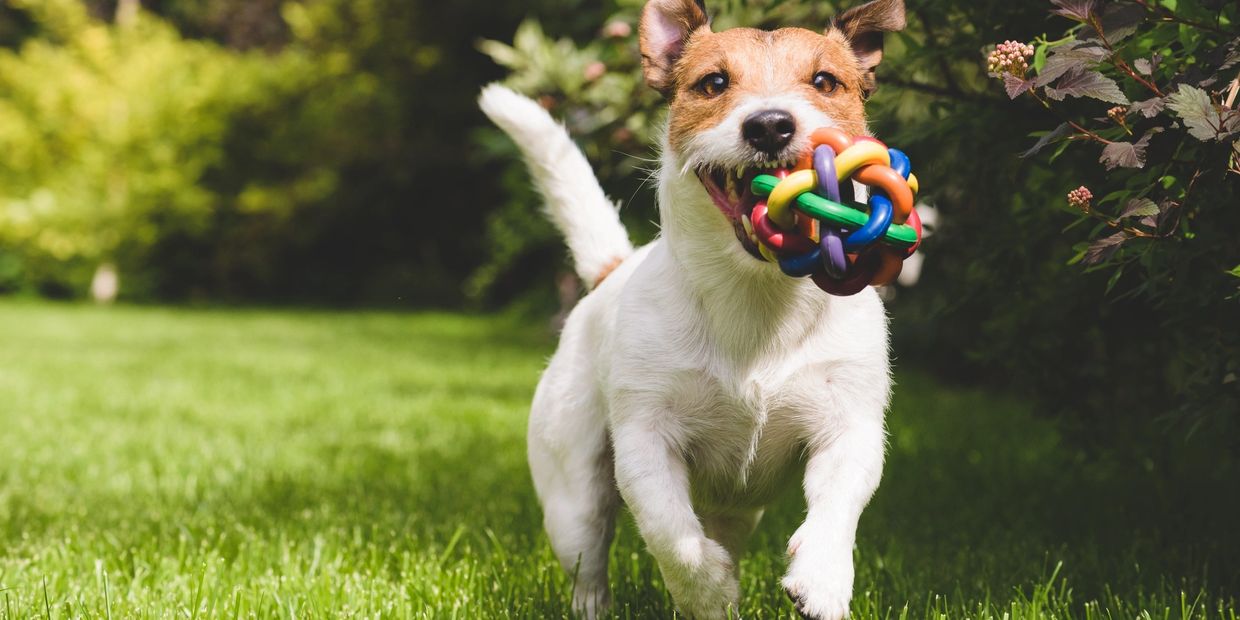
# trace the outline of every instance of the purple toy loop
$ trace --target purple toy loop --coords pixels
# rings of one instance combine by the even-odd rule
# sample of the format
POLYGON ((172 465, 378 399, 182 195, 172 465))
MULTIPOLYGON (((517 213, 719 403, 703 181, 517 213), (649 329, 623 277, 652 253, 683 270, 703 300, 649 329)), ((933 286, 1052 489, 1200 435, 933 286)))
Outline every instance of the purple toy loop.
MULTIPOLYGON (((813 166, 817 177, 819 193, 828 199, 838 203, 840 199, 839 183, 835 163, 835 151, 826 144, 815 147, 813 154, 813 166)), ((840 230, 822 226, 820 231, 824 265, 829 276, 836 279, 843 278, 849 268, 843 245, 842 234, 840 230)))

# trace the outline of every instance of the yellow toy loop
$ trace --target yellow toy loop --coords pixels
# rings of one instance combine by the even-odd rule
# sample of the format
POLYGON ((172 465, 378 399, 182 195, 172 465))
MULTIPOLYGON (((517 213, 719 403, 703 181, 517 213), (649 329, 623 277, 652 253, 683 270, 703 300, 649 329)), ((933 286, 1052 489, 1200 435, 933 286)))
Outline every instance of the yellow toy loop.
POLYGON ((795 219, 790 207, 791 203, 801 194, 812 191, 818 184, 816 174, 813 169, 795 171, 779 182, 771 192, 767 199, 768 218, 778 227, 784 230, 791 230, 795 225, 795 219))
MULTIPOLYGON (((768 216, 775 225, 784 230, 791 230, 795 225, 795 219, 790 206, 800 194, 813 191, 818 185, 816 173, 811 169, 794 171, 780 182, 772 191, 767 200, 768 216)), ((877 143, 869 141, 858 141, 836 156, 837 180, 844 181, 863 165, 874 164, 890 165, 890 156, 886 148, 877 143)))
POLYGON ((879 144, 869 141, 858 141, 836 157, 835 161, 838 180, 843 181, 850 177, 855 172, 864 165, 873 164, 879 164, 890 167, 890 156, 886 148, 879 144))

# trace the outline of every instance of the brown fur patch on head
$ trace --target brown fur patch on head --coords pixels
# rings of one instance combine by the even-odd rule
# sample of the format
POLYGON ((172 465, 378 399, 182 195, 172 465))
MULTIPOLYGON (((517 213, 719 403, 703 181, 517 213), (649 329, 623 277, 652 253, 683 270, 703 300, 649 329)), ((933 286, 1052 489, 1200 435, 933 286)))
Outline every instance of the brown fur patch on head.
POLYGON ((738 28, 715 33, 702 28, 692 33, 674 67, 666 94, 670 102, 669 140, 673 148, 681 148, 690 137, 721 122, 737 103, 750 96, 798 95, 837 122, 844 131, 858 136, 865 131, 863 100, 866 73, 843 33, 834 29, 822 34, 799 28, 786 28, 773 31, 738 28), (702 80, 715 72, 727 76, 728 87, 714 97, 705 93, 698 87, 702 80), (813 85, 814 75, 825 71, 834 76, 840 85, 831 92, 823 92, 813 85))

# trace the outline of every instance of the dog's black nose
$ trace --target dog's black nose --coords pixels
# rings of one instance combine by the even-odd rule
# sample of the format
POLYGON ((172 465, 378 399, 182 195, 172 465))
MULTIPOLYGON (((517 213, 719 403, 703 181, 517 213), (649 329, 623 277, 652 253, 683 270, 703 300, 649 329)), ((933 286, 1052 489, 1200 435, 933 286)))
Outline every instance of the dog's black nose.
POLYGON ((751 115, 742 123, 742 136, 751 146, 769 156, 774 157, 790 142, 796 130, 796 122, 790 114, 781 110, 764 110, 751 115))

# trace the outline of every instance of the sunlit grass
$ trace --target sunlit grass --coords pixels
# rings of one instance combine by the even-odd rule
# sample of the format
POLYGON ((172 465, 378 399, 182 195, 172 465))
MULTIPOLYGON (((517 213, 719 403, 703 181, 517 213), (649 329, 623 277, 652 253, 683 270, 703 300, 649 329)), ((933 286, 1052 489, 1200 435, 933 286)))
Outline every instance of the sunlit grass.
MULTIPOLYGON (((9 302, 0 304, 0 617, 553 617, 567 615, 569 584, 549 552, 523 459, 526 405, 554 338, 541 326, 501 318, 422 314, 98 308, 9 302)), ((884 484, 861 524, 855 618, 1078 617, 1236 618, 1236 535, 1225 518, 1163 489, 1143 497, 1144 474, 1119 471, 1063 448, 1053 428, 1018 403, 983 393, 945 389, 919 374, 902 372, 891 419, 891 448, 884 484), (1169 503, 1184 509, 1160 515, 1169 503)), ((744 617, 788 617, 792 610, 777 587, 786 537, 795 529, 803 505, 794 492, 770 510, 744 561, 744 617)), ((672 610, 652 562, 627 520, 613 549, 612 583, 621 617, 666 617, 672 610)))

